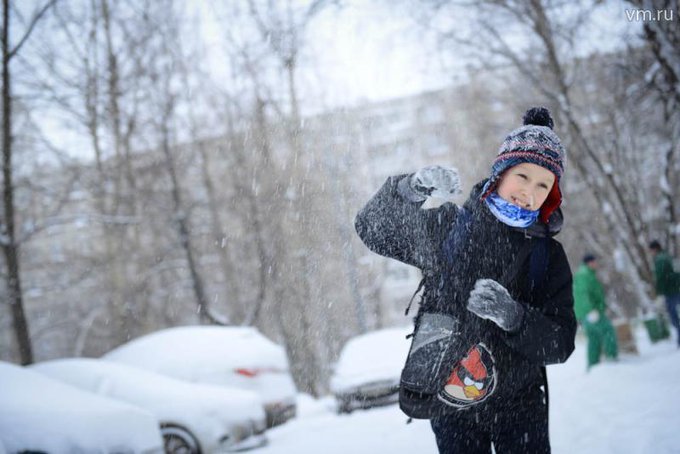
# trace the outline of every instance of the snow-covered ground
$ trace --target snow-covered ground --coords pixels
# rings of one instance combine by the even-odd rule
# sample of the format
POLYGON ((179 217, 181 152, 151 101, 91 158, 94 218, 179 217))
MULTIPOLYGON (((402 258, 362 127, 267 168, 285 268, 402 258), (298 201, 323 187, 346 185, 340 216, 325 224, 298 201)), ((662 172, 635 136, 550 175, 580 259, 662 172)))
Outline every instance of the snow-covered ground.
POLYGON ((637 338, 641 356, 624 356, 618 363, 607 363, 596 366, 588 374, 584 371, 586 359, 585 342, 578 343, 577 350, 565 365, 549 368, 551 439, 554 453, 653 453, 657 454, 680 453, 680 352, 674 339, 651 345, 645 331, 637 331, 637 338))
MULTIPOLYGON (((680 352, 674 341, 665 341, 651 345, 643 330, 637 333, 640 356, 624 356, 616 363, 602 363, 589 372, 585 371, 586 357, 584 340, 579 336, 577 340, 577 349, 566 364, 549 367, 551 440, 553 453, 606 454, 620 453, 635 454, 661 454, 680 453, 680 352)), ((258 454, 311 453, 335 454, 388 452, 392 454, 437 453, 436 446, 428 422, 415 420, 409 426, 396 405, 339 416, 333 413, 334 404, 331 398, 316 400, 301 395, 298 402, 300 417, 268 432, 269 445, 253 452, 258 454)))

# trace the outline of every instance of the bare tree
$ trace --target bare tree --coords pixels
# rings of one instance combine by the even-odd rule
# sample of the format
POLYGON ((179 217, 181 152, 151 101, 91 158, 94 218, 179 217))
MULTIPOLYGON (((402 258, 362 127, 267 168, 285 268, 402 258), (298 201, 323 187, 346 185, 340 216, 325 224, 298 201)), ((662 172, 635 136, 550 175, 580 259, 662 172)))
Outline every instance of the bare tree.
MULTIPOLYGON (((233 63, 244 84, 249 87, 250 103, 256 107, 253 118, 255 144, 259 153, 257 174, 263 177, 257 181, 258 197, 247 199, 257 235, 266 240, 256 253, 266 261, 264 270, 266 279, 262 294, 273 308, 264 312, 276 325, 288 353, 295 379, 301 389, 317 395, 319 391, 321 362, 315 339, 320 335, 314 328, 317 316, 305 306, 314 301, 320 260, 313 243, 316 218, 313 210, 316 187, 312 177, 318 169, 305 140, 297 80, 300 55, 304 45, 307 27, 317 14, 332 2, 316 0, 300 4, 291 1, 280 3, 249 0, 245 9, 233 6, 229 11, 229 18, 239 17, 242 27, 239 32, 227 31, 227 43, 233 63)), ((245 194, 252 193, 251 183, 245 182, 245 194)), ((258 309, 252 315, 263 314, 258 309)), ((251 165, 241 159, 241 164, 251 165)))
POLYGON ((179 35, 180 31, 175 2, 170 0, 164 3, 164 15, 162 25, 155 30, 161 36, 157 52, 154 56, 155 63, 153 76, 155 83, 152 105, 156 114, 154 124, 158 131, 159 147, 163 157, 162 165, 169 179, 172 204, 172 218, 177 238, 185 257, 196 305, 196 311, 201 321, 217 324, 226 323, 212 313, 205 291, 205 285, 192 239, 188 208, 183 199, 183 191, 175 157, 177 150, 177 126, 179 122, 177 111, 181 98, 178 91, 182 86, 181 59, 183 55, 179 35))
POLYGON ((252 300, 246 300, 241 324, 248 326, 258 323, 267 298, 271 291, 271 272, 275 264, 273 257, 274 253, 267 244, 267 230, 264 217, 262 212, 264 208, 257 197, 258 186, 265 187, 265 194, 272 194, 272 189, 265 175, 273 172, 269 138, 267 131, 267 125, 264 115, 264 106, 262 100, 257 99, 255 107, 255 124, 259 133, 255 142, 256 154, 249 156, 249 148, 244 134, 238 134, 235 128, 235 116, 232 112, 232 106, 226 106, 225 118, 229 140, 226 151, 232 156, 233 164, 230 168, 230 178, 235 187, 237 194, 243 198, 246 222, 252 227, 252 235, 256 260, 256 277, 253 284, 257 290, 252 300), (240 172, 253 177, 241 178, 240 172))
POLYGON ((680 254, 680 232, 677 227, 680 223, 680 217, 678 203, 680 199, 680 56, 680 31, 673 14, 680 14, 680 3, 676 0, 669 0, 661 2, 655 2, 648 0, 633 0, 629 2, 641 10, 656 14, 663 13, 671 16, 666 20, 647 20, 643 22, 643 38, 653 58, 647 65, 645 73, 646 88, 654 93, 657 103, 663 106, 663 118, 665 122, 668 139, 663 156, 662 166, 664 179, 661 188, 667 214, 665 222, 661 229, 662 239, 668 246, 671 253, 680 254))
POLYGON ((147 113, 142 110, 149 84, 148 58, 157 10, 147 3, 138 6, 128 2, 113 3, 108 0, 97 0, 84 4, 64 4, 56 8, 50 36, 43 37, 43 47, 36 53, 42 66, 34 78, 35 88, 48 104, 64 113, 89 140, 95 168, 84 170, 82 184, 92 195, 90 209, 98 214, 91 217, 102 232, 103 255, 94 250, 92 260, 101 278, 101 292, 94 300, 95 305, 107 304, 107 310, 94 311, 102 329, 90 330, 86 323, 84 331, 113 337, 118 344, 141 332, 140 314, 147 306, 139 299, 147 284, 139 279, 145 262, 140 245, 139 189, 134 170, 133 143, 139 148, 140 138, 147 133, 143 129, 147 113))
POLYGON ((3 121, 2 132, 3 166, 3 199, 2 246, 7 268, 6 276, 8 299, 13 318, 13 325, 22 364, 29 364, 33 362, 33 354, 28 325, 24 310, 19 259, 19 248, 17 240, 15 221, 15 209, 12 160, 13 152, 12 109, 13 97, 11 85, 12 79, 11 62, 19 53, 23 45, 29 38, 36 26, 56 0, 49 1, 34 12, 23 34, 16 45, 12 46, 10 42, 10 26, 12 24, 9 0, 3 0, 2 49, 2 117, 3 121))

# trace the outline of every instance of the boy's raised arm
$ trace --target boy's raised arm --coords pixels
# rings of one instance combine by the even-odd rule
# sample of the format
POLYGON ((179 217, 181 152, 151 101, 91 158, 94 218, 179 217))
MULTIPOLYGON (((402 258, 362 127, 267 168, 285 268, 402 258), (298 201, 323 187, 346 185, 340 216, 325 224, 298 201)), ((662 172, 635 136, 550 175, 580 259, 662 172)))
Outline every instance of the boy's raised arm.
MULTIPOLYGON (((440 247, 444 232, 449 230, 459 208, 449 202, 435 209, 421 209, 427 195, 439 190, 423 185, 432 184, 431 180, 417 178, 426 168, 413 175, 409 174, 390 177, 380 189, 358 213, 355 220, 355 227, 359 236, 369 249, 379 254, 422 269, 432 266, 436 256, 434 247, 440 247), (410 184, 414 181, 424 186, 420 187, 410 184)), ((449 180, 449 191, 454 194, 458 189, 457 173, 455 181, 449 180)))

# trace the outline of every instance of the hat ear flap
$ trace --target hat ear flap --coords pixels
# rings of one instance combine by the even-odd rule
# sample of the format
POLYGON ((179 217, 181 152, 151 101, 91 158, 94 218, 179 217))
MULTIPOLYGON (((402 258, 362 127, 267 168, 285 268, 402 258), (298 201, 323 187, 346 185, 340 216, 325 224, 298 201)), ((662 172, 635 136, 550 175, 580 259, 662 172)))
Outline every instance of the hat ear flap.
POLYGON ((494 175, 495 171, 485 185, 482 190, 482 194, 480 198, 481 200, 485 200, 491 193, 497 190, 505 174, 512 166, 507 166, 501 170, 498 174, 494 175))
POLYGON ((546 199, 542 205, 540 209, 540 219, 543 223, 547 224, 551 214, 561 205, 562 197, 558 182, 555 180, 552 188, 546 199))

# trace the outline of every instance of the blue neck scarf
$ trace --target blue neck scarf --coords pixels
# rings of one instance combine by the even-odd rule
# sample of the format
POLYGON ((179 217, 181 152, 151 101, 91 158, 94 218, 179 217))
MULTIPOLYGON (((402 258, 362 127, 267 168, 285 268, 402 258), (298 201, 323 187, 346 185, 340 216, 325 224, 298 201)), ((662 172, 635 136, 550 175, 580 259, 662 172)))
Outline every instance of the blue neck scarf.
POLYGON ((507 225, 515 227, 525 228, 533 224, 539 216, 540 210, 531 211, 517 206, 502 199, 495 190, 484 199, 487 206, 497 219, 507 225))

